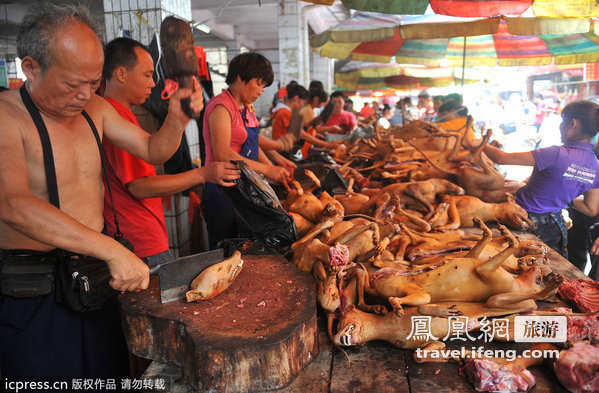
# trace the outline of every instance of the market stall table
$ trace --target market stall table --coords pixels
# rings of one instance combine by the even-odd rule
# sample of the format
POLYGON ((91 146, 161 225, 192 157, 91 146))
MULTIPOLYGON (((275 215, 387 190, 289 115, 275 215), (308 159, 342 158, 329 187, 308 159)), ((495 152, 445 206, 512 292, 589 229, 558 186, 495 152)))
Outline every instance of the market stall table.
MULTIPOLYGON (((280 393, 329 392, 333 393, 360 392, 384 392, 413 393, 475 392, 474 387, 458 374, 458 365, 450 363, 416 363, 413 359, 413 351, 398 349, 385 342, 371 342, 362 347, 343 347, 350 360, 341 352, 333 347, 326 333, 326 321, 323 315, 319 315, 319 353, 288 386, 272 391, 280 393)), ((189 393, 197 391, 184 379, 182 368, 154 361, 141 378, 153 379, 160 378, 166 380, 169 392, 178 393, 182 392, 189 393)), ((552 371, 545 367, 537 366, 530 369, 537 381, 532 393, 568 392, 559 382, 552 371)), ((568 261, 553 250, 548 250, 549 266, 567 280, 587 277, 568 261)), ((458 348, 462 345, 469 349, 483 345, 486 349, 515 349, 519 354, 532 345, 523 343, 485 343, 481 340, 462 342, 457 345, 449 343, 448 348, 458 348)), ((557 303, 538 301, 539 309, 546 309, 556 307, 557 303)), ((518 234, 521 239, 539 240, 532 234, 518 234)))

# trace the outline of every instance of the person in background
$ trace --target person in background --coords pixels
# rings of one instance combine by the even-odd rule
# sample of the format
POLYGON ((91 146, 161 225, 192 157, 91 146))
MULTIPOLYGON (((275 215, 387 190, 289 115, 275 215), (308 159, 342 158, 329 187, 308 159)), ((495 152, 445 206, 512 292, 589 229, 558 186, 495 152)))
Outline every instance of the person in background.
POLYGON ((277 106, 277 108, 273 113, 272 136, 272 140, 277 140, 287 133, 293 111, 297 111, 304 107, 308 97, 308 92, 305 88, 294 81, 291 81, 286 87, 287 95, 283 98, 283 102, 277 106))
MULTIPOLYGON (((276 183, 285 183, 292 174, 288 169, 273 165, 260 148, 259 143, 259 125, 252 104, 273 81, 274 77, 270 61, 260 54, 253 52, 247 52, 236 56, 230 62, 226 79, 229 89, 223 89, 222 93, 212 98, 206 107, 203 126, 203 136, 206 147, 206 166, 216 161, 229 162, 234 159, 244 161, 252 168, 276 183)), ((219 241, 226 238, 235 238, 238 234, 236 218, 231 200, 213 183, 206 183, 203 205, 203 212, 207 223, 210 245, 213 249, 219 241)))
POLYGON ((357 121, 354 114, 344 109, 345 102, 343 93, 340 91, 336 91, 330 95, 330 99, 334 107, 333 112, 327 122, 323 125, 316 127, 317 132, 326 132, 336 134, 350 134, 357 126, 357 121))
POLYGON ((448 100, 438 108, 437 115, 437 122, 440 123, 449 121, 455 119, 459 117, 458 113, 458 109, 461 107, 457 101, 453 100, 448 100))
MULTIPOLYGON (((103 142, 107 173, 115 203, 119 215, 120 229, 133 245, 135 254, 151 267, 172 259, 170 250, 161 197, 183 191, 200 183, 210 182, 225 186, 231 186, 240 173, 232 163, 214 162, 206 166, 177 174, 157 176, 154 166, 120 149, 106 138, 103 142)), ((132 106, 142 104, 149 96, 155 85, 153 78, 154 67, 152 58, 145 46, 131 38, 116 38, 105 46, 105 60, 102 73, 106 81, 105 98, 123 118, 138 126, 137 119, 130 110, 132 106)), ((104 192, 104 219, 108 235, 113 236, 116 231, 113 212, 109 193, 104 192)))
MULTIPOLYGON (((153 164, 164 163, 176 150, 190 118, 181 110, 180 101, 189 97, 192 113, 199 113, 203 107, 201 90, 179 89, 169 101, 168 115, 159 131, 150 135, 121 117, 109 103, 95 93, 101 81, 104 58, 101 34, 87 9, 81 6, 59 6, 49 2, 31 3, 19 26, 16 42, 22 70, 27 79, 21 89, 3 92, 0 96, 1 129, 0 136, 0 266, 7 256, 22 263, 22 279, 39 277, 39 271, 28 271, 27 266, 58 263, 61 254, 105 261, 110 272, 110 286, 117 291, 137 291, 147 289, 150 277, 148 266, 115 239, 104 234, 102 167, 98 146, 92 130, 96 129, 99 137, 153 164), (46 128, 51 142, 59 203, 50 203, 51 190, 47 184, 39 130, 46 128), (37 110, 45 126, 34 124, 25 102, 35 114, 37 110)), ((22 297, 0 294, 0 373, 4 379, 38 381, 42 378, 129 378, 129 361, 120 318, 118 300, 110 301, 97 311, 77 312, 56 300, 54 289, 46 294, 32 294, 31 287, 24 287, 31 294, 22 297)), ((1 286, 8 284, 2 276, 1 286)))
POLYGON ((567 233, 562 210, 572 200, 574 208, 590 216, 599 215, 599 163, 588 140, 594 137, 599 129, 599 105, 589 101, 577 101, 567 105, 562 112, 562 121, 559 128, 562 146, 553 146, 522 153, 507 153, 488 145, 483 150, 492 160, 499 164, 535 166, 526 185, 515 194, 515 201, 528 212, 529 218, 537 225, 533 232, 550 247, 567 258, 567 233))
POLYGON ((429 93, 425 89, 419 93, 418 98, 418 102, 417 106, 419 115, 418 116, 419 119, 428 122, 432 122, 435 114, 436 113, 433 104, 432 99, 429 93))
POLYGON ((370 118, 374 113, 375 115, 374 103, 370 102, 366 102, 363 107, 360 111, 360 116, 366 119, 370 118))
POLYGON ((390 120, 393 116, 396 108, 388 104, 384 104, 382 114, 380 118, 378 119, 377 124, 381 127, 385 129, 388 129, 391 125, 390 120))
POLYGON ((318 115, 317 111, 320 111, 320 109, 328 100, 328 94, 323 90, 315 88, 309 88, 309 97, 308 104, 301 109, 300 114, 303 116, 305 125, 309 125, 318 115))
POLYGON ((434 113, 433 117, 432 122, 436 123, 438 122, 439 114, 439 109, 442 104, 443 104, 443 100, 444 96, 439 96, 439 95, 433 97, 433 109, 435 113, 434 113))
POLYGON ((414 114, 411 98, 409 97, 404 97, 397 102, 395 110, 390 122, 392 126, 397 125, 404 125, 404 121, 411 121, 417 118, 414 114))

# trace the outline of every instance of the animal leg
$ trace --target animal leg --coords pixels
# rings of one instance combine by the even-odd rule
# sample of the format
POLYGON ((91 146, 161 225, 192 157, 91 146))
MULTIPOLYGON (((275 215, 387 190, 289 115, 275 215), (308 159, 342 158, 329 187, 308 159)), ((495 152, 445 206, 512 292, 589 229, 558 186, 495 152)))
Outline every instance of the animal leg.
POLYGON ((336 243, 345 244, 357 236, 369 230, 373 230, 373 243, 377 244, 379 239, 379 235, 378 224, 373 223, 366 225, 356 225, 352 227, 340 235, 331 242, 336 243))
POLYGON ((410 240, 410 244, 417 244, 422 241, 422 236, 417 235, 409 230, 403 223, 400 223, 399 225, 401 229, 402 233, 403 233, 408 236, 409 240, 410 240))
POLYGON ((483 280, 487 280, 492 281, 495 273, 498 268, 504 263, 507 258, 515 252, 518 246, 518 240, 502 225, 498 225, 501 231, 505 230, 509 236, 506 236, 508 243, 508 247, 501 251, 497 254, 485 262, 481 264, 476 267, 476 272, 480 275, 483 280))
POLYGON ((431 229, 431 225, 426 221, 419 217, 404 210, 400 207, 400 203, 399 198, 398 198, 396 206, 396 211, 400 214, 405 216, 414 224, 418 227, 418 229, 424 232, 429 232, 431 229))
POLYGON ((461 222, 458 210, 456 204, 450 201, 448 209, 448 222, 444 225, 434 228, 441 231, 445 230, 452 230, 457 229, 461 226, 461 222))
POLYGON ((563 282, 563 277, 560 275, 555 273, 551 273, 544 278, 546 286, 538 292, 532 293, 513 292, 494 295, 487 300, 486 304, 493 308, 521 310, 523 309, 530 310, 536 309, 536 305, 535 300, 546 300, 558 286, 563 282))
POLYGON ((310 188, 310 192, 311 192, 317 188, 320 187, 321 183, 318 177, 311 171, 306 169, 304 172, 307 177, 311 179, 314 184, 314 186, 310 188))
POLYGON ((313 239, 321 233, 326 230, 330 229, 334 224, 334 222, 330 220, 327 220, 317 225, 311 230, 302 238, 292 244, 293 251, 303 244, 313 239))
POLYGON ((395 289, 399 292, 405 293, 405 295, 400 297, 396 296, 392 296, 388 298, 389 303, 391 304, 397 316, 400 316, 404 314, 403 310, 402 305, 417 306, 428 304, 431 300, 431 296, 426 292, 419 287, 414 285, 408 284, 398 285, 395 289))
POLYGON ((434 213, 434 209, 430 202, 424 197, 419 188, 417 184, 411 184, 405 189, 404 193, 409 196, 423 204, 430 212, 425 216, 425 219, 429 219, 434 213))
POLYGON ((386 307, 382 305, 366 305, 364 298, 364 294, 365 290, 368 292, 374 293, 375 292, 374 288, 370 287, 370 283, 368 273, 366 269, 362 265, 358 265, 355 271, 357 279, 357 293, 358 297, 357 308, 363 311, 383 315, 387 313, 386 307))
POLYGON ((492 238, 492 231, 485 225, 483 221, 475 217, 473 220, 474 224, 483 231, 483 235, 479 242, 476 243, 464 257, 467 258, 478 258, 486 245, 487 245, 492 238))
POLYGON ((395 255, 395 259, 399 259, 404 260, 407 247, 411 244, 411 240, 408 236, 400 236, 398 240, 399 243, 397 251, 395 255))

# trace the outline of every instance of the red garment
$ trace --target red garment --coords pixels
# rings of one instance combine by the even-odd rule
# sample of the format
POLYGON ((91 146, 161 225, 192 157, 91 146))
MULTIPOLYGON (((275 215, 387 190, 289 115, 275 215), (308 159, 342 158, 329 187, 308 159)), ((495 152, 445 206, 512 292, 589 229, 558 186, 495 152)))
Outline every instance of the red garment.
POLYGON ((375 113, 374 109, 372 107, 368 105, 364 105, 360 112, 360 115, 365 118, 369 118, 371 115, 375 113))
POLYGON ((206 106, 203 124, 203 136, 205 144, 205 165, 215 162, 212 147, 211 136, 210 131, 209 118, 212 112, 217 105, 223 105, 231 117, 231 137, 230 146, 235 152, 240 153, 243 145, 247 138, 247 131, 242 118, 239 105, 231 94, 228 89, 223 89, 221 93, 210 100, 206 106))
POLYGON ((279 109, 273 114, 272 133, 272 139, 277 140, 287 133, 289 128, 290 122, 292 115, 292 111, 288 107, 284 106, 279 109))
MULTIPOLYGON (((357 121, 353 113, 348 111, 344 111, 340 114, 333 113, 329 119, 324 125, 329 126, 337 125, 342 127, 343 131, 337 133, 341 134, 345 134, 354 129, 357 125, 357 121)), ((335 133, 334 131, 330 133, 335 133)))
MULTIPOLYGON (((120 229, 123 234, 135 247, 134 253, 140 258, 151 256, 169 250, 169 244, 161 198, 148 198, 139 200, 129 193, 126 186, 129 182, 142 177, 151 176, 156 176, 156 172, 153 166, 113 145, 110 141, 104 138, 103 147, 106 160, 106 168, 119 220, 120 229)), ((111 237, 115 232, 114 217, 106 184, 104 179, 105 190, 104 201, 104 218, 108 233, 111 237)), ((105 98, 117 111, 122 117, 139 127, 137 120, 131 111, 116 101, 110 98, 105 98)))

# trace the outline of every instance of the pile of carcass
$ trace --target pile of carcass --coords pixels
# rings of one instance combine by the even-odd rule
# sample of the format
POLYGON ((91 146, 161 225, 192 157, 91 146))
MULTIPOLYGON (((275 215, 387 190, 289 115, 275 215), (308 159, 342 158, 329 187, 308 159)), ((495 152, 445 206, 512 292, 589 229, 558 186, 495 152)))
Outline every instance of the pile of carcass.
MULTIPOLYGON (((480 319, 536 312, 536 301, 553 297, 564 279, 547 267, 547 247, 533 241, 520 239, 507 228, 525 231, 533 227, 525 211, 515 203, 512 194, 518 185, 506 181, 483 152, 484 145, 489 142, 492 133, 487 131, 480 142, 465 140, 461 132, 448 132, 432 124, 417 121, 385 132, 377 129, 374 138, 339 146, 331 153, 340 165, 339 172, 348 179, 347 193, 333 196, 325 192, 315 195, 321 181, 309 170, 305 173, 312 183, 304 186, 293 180, 283 206, 293 216, 300 238, 292 247, 292 261, 300 270, 312 272, 317 282, 319 304, 328 316, 328 329, 331 340, 339 346, 360 345, 372 340, 385 340, 403 349, 443 349, 444 343, 433 338, 447 337, 463 329, 466 333, 481 329, 480 319), (414 317, 428 317, 428 334, 414 334, 414 317), (454 326, 449 321, 458 317, 467 317, 468 323, 454 326), (498 223, 496 232, 487 227, 486 222, 498 223)), ((481 390, 492 390, 494 385, 504 391, 527 391, 535 385, 534 376, 524 369, 531 364, 492 359, 480 362, 452 359, 466 363, 461 372, 481 390)), ((589 319, 590 329, 599 330, 596 316, 589 319)), ((583 351, 599 351, 586 339, 583 351)), ((543 315, 565 315, 561 310, 543 315)), ((570 368, 555 364, 556 371, 570 368)), ((598 379, 585 384, 597 387, 598 379)), ((513 334, 503 340, 513 340, 513 334)))

